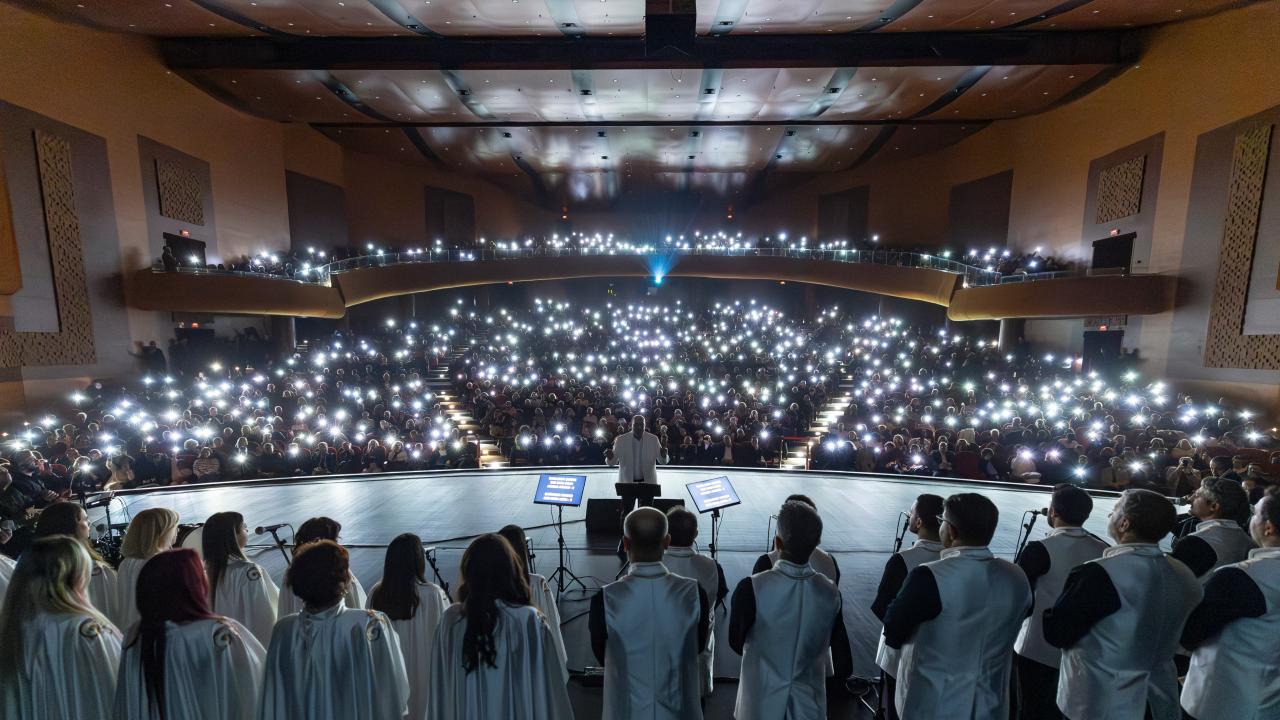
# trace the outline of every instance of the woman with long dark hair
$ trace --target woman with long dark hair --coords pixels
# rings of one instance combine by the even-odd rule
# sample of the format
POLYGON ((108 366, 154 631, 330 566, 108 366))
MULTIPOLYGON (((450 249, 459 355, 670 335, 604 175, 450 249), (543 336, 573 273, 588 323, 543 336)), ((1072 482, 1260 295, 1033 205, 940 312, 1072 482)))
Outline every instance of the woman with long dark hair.
POLYGON ((426 560, 422 541, 416 534, 406 533, 398 536, 388 545, 382 579, 372 587, 367 608, 385 613, 397 634, 410 684, 409 710, 408 717, 419 720, 425 716, 430 680, 430 659, 435 632, 443 612, 451 603, 443 589, 425 579, 426 560))
POLYGON ((277 586, 259 565, 246 559, 243 549, 248 539, 248 529, 242 515, 237 512, 221 512, 210 516, 203 525, 202 552, 208 579, 210 608, 243 624, 263 646, 270 643, 270 635, 276 621, 276 612, 279 595, 277 586))
POLYGON ((301 612, 281 618, 274 630, 266 664, 260 720, 402 720, 409 699, 409 685, 396 633, 385 615, 378 611, 348 608, 343 601, 351 576, 347 551, 332 540, 319 540, 301 547, 286 573, 286 582, 305 605, 301 612))
POLYGON ((567 657, 563 642, 560 624, 561 623, 557 600, 546 579, 541 575, 530 572, 528 565, 528 542, 523 529, 518 525, 510 524, 497 532, 512 545, 521 569, 528 581, 530 589, 530 604, 546 616, 555 644, 557 653, 562 663, 567 664, 567 657))
POLYGON ((113 622, 126 634, 139 617, 136 601, 137 578, 142 568, 148 560, 163 551, 172 548, 177 538, 179 516, 175 511, 165 508, 149 508, 135 515, 127 528, 121 547, 122 560, 118 569, 117 594, 113 609, 113 622))
POLYGON ((82 544, 70 537, 58 535, 36 539, 23 555, 14 570, 0 617, 0 717, 27 720, 104 720, 109 717, 121 644, 119 631, 89 603, 86 593, 92 563, 82 544))
POLYGON ((205 720, 252 720, 256 713, 261 686, 265 650, 247 629, 233 619, 216 615, 209 609, 207 581, 198 555, 193 549, 177 549, 159 553, 145 564, 138 576, 140 620, 126 639, 116 688, 114 720, 183 720, 190 717, 205 720))
POLYGON ((458 602, 445 611, 435 636, 427 720, 559 720, 573 716, 566 688, 567 672, 556 651, 551 630, 544 615, 530 604, 528 583, 515 551, 507 540, 498 534, 485 534, 473 541, 462 557, 458 602))
MULTIPOLYGON (((331 518, 320 516, 306 520, 298 527, 294 539, 293 553, 295 557, 309 544, 321 540, 338 541, 342 525, 331 518)), ((303 608, 303 601, 290 588, 287 574, 278 597, 277 618, 281 618, 300 612, 303 608)), ((365 591, 356 577, 351 575, 347 584, 344 596, 345 606, 351 609, 361 609, 365 607, 366 601, 365 591)))
POLYGON ((79 504, 67 501, 52 503, 42 511, 35 530, 36 537, 46 537, 52 535, 68 535, 79 541, 85 548, 91 560, 91 570, 87 593, 89 600, 98 611, 109 618, 115 616, 118 591, 117 573, 101 556, 89 541, 90 528, 86 513, 79 504))

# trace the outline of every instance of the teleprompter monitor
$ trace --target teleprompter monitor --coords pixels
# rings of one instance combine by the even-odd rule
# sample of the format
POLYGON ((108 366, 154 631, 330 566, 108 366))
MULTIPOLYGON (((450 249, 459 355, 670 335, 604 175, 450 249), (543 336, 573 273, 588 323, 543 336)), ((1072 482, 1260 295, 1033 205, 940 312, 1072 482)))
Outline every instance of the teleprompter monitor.
POLYGON ((688 483, 686 487, 699 513, 705 513, 737 505, 741 503, 740 499, 727 476, 721 476, 711 479, 688 483))
POLYGON ((544 473, 540 475, 533 503, 538 504, 568 506, 579 506, 582 502, 587 477, 583 475, 544 473))

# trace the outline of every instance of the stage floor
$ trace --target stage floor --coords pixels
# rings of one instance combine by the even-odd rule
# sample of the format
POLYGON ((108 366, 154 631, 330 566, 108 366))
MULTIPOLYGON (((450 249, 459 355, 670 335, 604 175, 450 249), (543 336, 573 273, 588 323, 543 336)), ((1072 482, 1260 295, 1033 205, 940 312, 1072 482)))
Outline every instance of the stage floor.
MULTIPOLYGON (((183 523, 200 523, 216 511, 241 511, 250 527, 279 523, 298 525, 310 516, 327 515, 342 523, 341 541, 351 549, 352 569, 367 590, 380 578, 385 544, 401 532, 413 532, 438 549, 438 563, 445 580, 455 587, 462 552, 472 537, 514 523, 525 527, 534 547, 536 571, 548 577, 557 567, 554 508, 531 504, 538 475, 547 468, 511 469, 252 482, 158 490, 120 495, 111 510, 114 523, 147 507, 167 507, 179 512, 183 523)), ((899 515, 921 493, 981 492, 1000 509, 1000 523, 991 550, 1011 560, 1024 511, 1048 505, 1048 488, 844 473, 760 471, 725 468, 659 468, 662 497, 681 498, 692 508, 684 484, 726 473, 738 491, 743 504, 723 511, 717 554, 732 589, 771 543, 769 520, 789 493, 803 493, 814 499, 825 525, 822 547, 836 556, 842 571, 841 586, 856 675, 875 675, 874 656, 880 625, 869 609, 883 567, 891 552, 899 515)), ((622 565, 615 554, 616 540, 586 534, 584 506, 564 509, 564 529, 572 569, 592 589, 613 580, 622 565)), ((562 597, 561 614, 571 670, 596 664, 591 654, 585 614, 590 596, 578 590, 562 597)), ((737 678, 739 659, 725 641, 728 611, 721 609, 717 619, 716 677, 737 678)), ((573 471, 588 476, 585 498, 614 497, 615 469, 591 467, 573 471)), ((279 582, 286 567, 282 554, 269 546, 270 536, 251 537, 253 557, 279 582)), ((1115 496, 1095 494, 1095 509, 1086 527, 1102 537, 1115 496)), ((736 684, 724 683, 707 715, 728 718, 736 684)), ((710 516, 700 516, 700 545, 710 541, 710 516)), ((1048 529, 1041 518, 1032 532, 1033 539, 1043 537, 1048 529)), ((590 703, 590 697, 576 697, 574 701, 590 703)), ((101 522, 100 510, 94 512, 94 522, 101 522)))

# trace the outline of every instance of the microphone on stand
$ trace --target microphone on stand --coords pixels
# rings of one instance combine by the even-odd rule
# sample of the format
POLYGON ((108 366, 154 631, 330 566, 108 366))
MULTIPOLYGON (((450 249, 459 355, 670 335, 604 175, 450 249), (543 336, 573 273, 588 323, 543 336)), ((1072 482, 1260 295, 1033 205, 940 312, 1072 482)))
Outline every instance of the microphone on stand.
POLYGON ((255 534, 265 534, 269 533, 274 535, 278 530, 284 527, 289 527, 289 523, 281 523, 267 526, 259 526, 254 529, 255 534))
POLYGON ((281 528, 289 527, 292 532, 293 528, 288 522, 264 526, 259 526, 255 528, 254 532, 259 535, 264 534, 271 534, 275 542, 274 543, 286 560, 286 565, 291 564, 291 555, 286 550, 286 543, 279 537, 278 532, 281 528))
POLYGON ((425 546, 424 551, 427 561, 433 572, 439 586, 443 589, 447 596, 450 596, 449 584, 443 578, 438 567, 436 560, 437 548, 434 546, 425 546))

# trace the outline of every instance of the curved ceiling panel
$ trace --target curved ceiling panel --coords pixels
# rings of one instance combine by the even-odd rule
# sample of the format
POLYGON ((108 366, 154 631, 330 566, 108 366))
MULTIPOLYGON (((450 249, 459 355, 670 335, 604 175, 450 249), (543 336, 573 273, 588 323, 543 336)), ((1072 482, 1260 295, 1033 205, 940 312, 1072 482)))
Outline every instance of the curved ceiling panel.
POLYGON ((198 0, 211 9, 217 8, 248 18, 262 26, 292 35, 329 37, 336 36, 376 36, 409 35, 413 33, 365 0, 325 0, 321 2, 299 2, 295 0, 198 0))
POLYGON ((826 119, 857 120, 896 120, 912 117, 951 92, 973 68, 961 67, 912 67, 908 68, 860 68, 824 115, 826 119))
POLYGON ((1019 117, 1043 111, 1093 80, 1110 68, 1100 65, 1076 66, 995 66, 968 91, 945 107, 925 117, 936 119, 980 120, 1019 117))
MULTIPOLYGON (((1103 27, 1112 28, 1125 28, 1151 25, 1206 15, 1243 4, 1238 0, 1091 0, 1064 12, 1041 19, 1032 18, 1033 22, 1022 25, 1028 29, 1080 30, 1103 27)), ((1075 4, 1063 2, 1060 7, 1069 7, 1075 4)))
POLYGON ((941 31, 966 31, 999 29, 1045 12, 1062 4, 1063 0, 925 0, 900 16, 882 26, 884 32, 941 31))
POLYGON ((341 99, 326 83, 330 76, 325 71, 307 70, 220 70, 216 71, 194 71, 186 75, 197 84, 241 108, 264 117, 284 122, 349 122, 366 121, 372 119, 341 99))
POLYGON ((697 0, 697 30, 700 34, 787 33, 848 32, 879 21, 885 11, 895 4, 894 0, 697 0))

